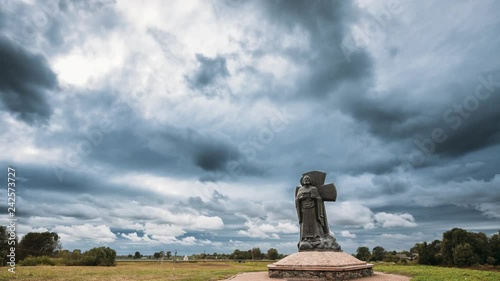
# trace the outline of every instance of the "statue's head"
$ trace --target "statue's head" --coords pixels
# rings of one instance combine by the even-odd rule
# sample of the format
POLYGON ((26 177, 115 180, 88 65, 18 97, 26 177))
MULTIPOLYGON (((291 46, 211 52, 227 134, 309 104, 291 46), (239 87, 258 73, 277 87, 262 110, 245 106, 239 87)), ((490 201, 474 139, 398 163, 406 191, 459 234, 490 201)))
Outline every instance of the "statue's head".
POLYGON ((310 185, 312 184, 311 177, 310 179, 309 175, 305 175, 302 179, 302 184, 305 185, 310 185))

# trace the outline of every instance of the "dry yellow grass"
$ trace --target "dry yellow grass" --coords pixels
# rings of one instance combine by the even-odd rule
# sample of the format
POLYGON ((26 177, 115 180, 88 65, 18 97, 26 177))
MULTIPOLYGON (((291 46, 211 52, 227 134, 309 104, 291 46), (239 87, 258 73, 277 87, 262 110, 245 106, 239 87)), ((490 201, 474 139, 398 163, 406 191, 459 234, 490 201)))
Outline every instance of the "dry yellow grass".
POLYGON ((246 263, 216 261, 212 262, 180 262, 176 263, 168 262, 144 261, 137 261, 133 262, 117 262, 117 266, 113 267, 93 267, 71 266, 17 266, 15 274, 9 273, 6 267, 1 268, 0 281, 12 280, 33 281, 49 280, 64 281, 70 280, 79 281, 136 281, 157 280, 188 281, 212 281, 224 279, 242 272, 263 271, 267 270, 267 265, 271 262, 244 262, 246 263))

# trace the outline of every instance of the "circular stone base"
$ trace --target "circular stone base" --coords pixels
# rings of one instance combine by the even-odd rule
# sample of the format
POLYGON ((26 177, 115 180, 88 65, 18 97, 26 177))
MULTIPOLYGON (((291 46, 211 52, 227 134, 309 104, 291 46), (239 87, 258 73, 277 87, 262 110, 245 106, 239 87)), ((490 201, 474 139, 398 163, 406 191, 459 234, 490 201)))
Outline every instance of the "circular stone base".
POLYGON ((373 273, 373 265, 359 260, 350 255, 343 252, 299 252, 288 256, 281 260, 273 264, 268 265, 268 273, 270 278, 285 278, 315 279, 331 281, 346 280, 371 276, 373 273))

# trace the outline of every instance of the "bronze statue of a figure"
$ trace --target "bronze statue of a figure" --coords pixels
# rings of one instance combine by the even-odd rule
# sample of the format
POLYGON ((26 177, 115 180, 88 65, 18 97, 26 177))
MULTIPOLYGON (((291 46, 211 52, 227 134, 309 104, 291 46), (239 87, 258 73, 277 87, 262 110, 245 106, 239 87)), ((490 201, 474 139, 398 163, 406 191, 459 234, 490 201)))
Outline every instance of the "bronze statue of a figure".
POLYGON ((326 174, 321 172, 313 171, 304 174, 300 181, 301 185, 296 188, 295 197, 295 201, 300 227, 300 240, 298 245, 299 251, 340 251, 340 247, 336 242, 335 238, 330 234, 324 202, 325 201, 336 201, 336 190, 334 184, 323 185, 326 174), (318 187, 314 184, 321 185, 318 187))

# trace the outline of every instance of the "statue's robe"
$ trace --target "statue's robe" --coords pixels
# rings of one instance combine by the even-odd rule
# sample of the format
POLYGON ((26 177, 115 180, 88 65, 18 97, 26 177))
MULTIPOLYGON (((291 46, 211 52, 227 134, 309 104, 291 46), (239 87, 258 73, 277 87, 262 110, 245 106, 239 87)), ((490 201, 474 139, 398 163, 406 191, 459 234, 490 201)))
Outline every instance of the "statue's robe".
POLYGON ((324 203, 316 186, 301 186, 296 189, 295 201, 300 227, 300 241, 309 240, 313 240, 317 238, 323 238, 330 233, 329 232, 325 209, 324 203))

